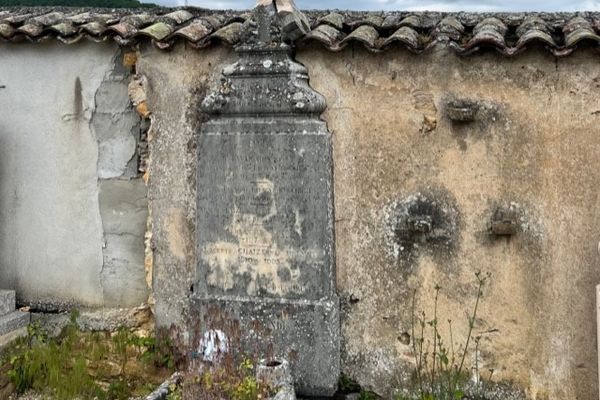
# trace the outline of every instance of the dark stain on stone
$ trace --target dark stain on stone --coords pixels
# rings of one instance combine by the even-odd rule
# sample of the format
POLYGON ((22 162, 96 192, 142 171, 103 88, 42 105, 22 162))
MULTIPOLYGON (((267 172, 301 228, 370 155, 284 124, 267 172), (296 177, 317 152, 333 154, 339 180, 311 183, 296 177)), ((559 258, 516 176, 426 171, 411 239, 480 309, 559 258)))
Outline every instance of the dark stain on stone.
POLYGON ((468 148, 468 139, 478 140, 490 135, 493 130, 493 125, 504 120, 504 115, 503 106, 492 101, 468 98, 452 94, 447 94, 442 101, 442 108, 451 132, 457 141, 460 149, 465 152, 468 148))
POLYGON ((82 86, 82 85, 79 77, 77 77, 75 81, 74 88, 74 105, 73 103, 74 115, 78 118, 82 117, 83 110, 82 86))
POLYGON ((440 255, 446 262, 456 245, 458 236, 459 214, 454 197, 444 189, 435 191, 414 193, 394 202, 388 206, 387 221, 389 231, 388 236, 395 258, 402 262, 412 262, 423 252, 428 252, 433 256, 440 255))

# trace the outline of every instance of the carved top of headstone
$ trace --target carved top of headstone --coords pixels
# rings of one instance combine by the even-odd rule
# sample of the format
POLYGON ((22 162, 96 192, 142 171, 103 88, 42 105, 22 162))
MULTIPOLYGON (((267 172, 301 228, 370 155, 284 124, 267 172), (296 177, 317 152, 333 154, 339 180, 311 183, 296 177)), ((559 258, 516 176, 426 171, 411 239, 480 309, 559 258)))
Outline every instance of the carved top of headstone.
POLYGON ((296 35, 305 28, 304 16, 297 10, 291 0, 281 0, 275 1, 260 0, 255 10, 253 21, 249 21, 243 43, 235 49, 240 56, 238 61, 224 69, 222 78, 217 88, 207 95, 202 104, 202 111, 211 115, 236 116, 259 116, 264 115, 275 116, 300 114, 318 116, 324 111, 326 106, 325 99, 308 85, 308 73, 307 68, 291 59, 291 47, 282 40, 284 35, 296 35), (285 34, 280 29, 281 21, 285 21, 283 27, 285 34))

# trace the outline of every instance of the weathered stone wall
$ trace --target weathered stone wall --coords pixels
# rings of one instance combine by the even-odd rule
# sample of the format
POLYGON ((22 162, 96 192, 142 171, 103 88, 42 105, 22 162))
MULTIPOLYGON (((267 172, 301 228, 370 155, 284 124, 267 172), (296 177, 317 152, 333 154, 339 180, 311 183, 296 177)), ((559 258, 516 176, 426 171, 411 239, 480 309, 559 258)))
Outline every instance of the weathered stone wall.
POLYGON ((148 108, 152 115, 152 123, 148 138, 149 145, 148 194, 152 220, 153 282, 156 322, 159 327, 182 327, 189 316, 187 312, 189 297, 192 293, 196 267, 196 141, 203 116, 200 112, 200 103, 211 85, 218 80, 223 66, 233 61, 233 52, 224 46, 198 51, 180 45, 170 52, 163 52, 151 46, 143 47, 138 53, 137 72, 145 77, 148 108))
POLYGON ((130 106, 127 90, 129 71, 122 66, 122 51, 115 45, 100 45, 89 42, 70 46, 53 43, 32 45, 8 44, 1 45, 0 86, 0 208, 0 288, 16 289, 20 303, 44 310, 55 310, 74 305, 81 306, 135 307, 148 299, 149 290, 144 278, 144 237, 147 215, 146 187, 138 176, 138 140, 140 136, 140 120, 130 106))
POLYGON ((486 378, 494 368, 494 379, 514 382, 535 399, 593 399, 597 397, 597 367, 594 287, 600 280, 597 249, 600 233, 597 161, 600 157, 598 134, 599 105, 597 99, 600 76, 596 55, 583 50, 561 60, 535 49, 510 60, 492 52, 461 58, 443 49, 419 56, 399 49, 376 55, 359 48, 349 48, 337 54, 314 48, 300 51, 297 58, 309 68, 312 86, 327 98, 328 108, 324 116, 334 137, 334 167, 338 290, 343 304, 344 372, 380 392, 411 371, 414 360, 407 337, 411 332, 412 297, 416 289, 416 311, 425 310, 432 319, 435 284, 442 286, 438 315, 442 333, 447 336, 447 319, 452 319, 455 343, 464 343, 467 325, 466 311, 471 310, 476 299, 475 272, 481 270, 493 273, 482 300, 474 334, 481 337, 480 369, 486 378), (395 227, 399 213, 416 198, 422 200, 421 210, 434 216, 433 225, 447 230, 443 241, 400 242, 395 227), (489 236, 488 227, 496 207, 512 203, 518 211, 519 232, 510 238, 489 236), (445 114, 445 102, 451 96, 480 101, 481 108, 474 122, 454 123, 445 114))

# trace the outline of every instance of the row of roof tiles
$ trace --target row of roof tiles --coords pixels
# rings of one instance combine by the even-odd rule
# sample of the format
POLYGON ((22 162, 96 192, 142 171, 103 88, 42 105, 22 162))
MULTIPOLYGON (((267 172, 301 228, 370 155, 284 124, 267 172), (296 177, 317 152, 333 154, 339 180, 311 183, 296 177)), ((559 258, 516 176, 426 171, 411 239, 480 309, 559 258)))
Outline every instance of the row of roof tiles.
MULTIPOLYGON (((398 44, 418 54, 441 43, 461 54, 469 54, 483 48, 492 48, 506 55, 514 55, 533 45, 542 45, 558 56, 566 55, 583 44, 597 46, 600 42, 600 13, 512 14, 486 14, 400 13, 314 12, 307 12, 311 25, 311 31, 297 41, 299 45, 316 42, 333 51, 341 50, 352 42, 359 43, 373 51, 382 51, 398 44)), ((206 47, 216 43, 235 45, 240 41, 247 20, 252 16, 249 12, 213 11, 198 9, 153 9, 131 10, 49 8, 0 8, 0 39, 7 41, 39 41, 53 37, 65 43, 73 43, 85 38, 97 41, 114 40, 123 46, 148 39, 160 48, 168 48, 182 40, 196 47, 206 47)))

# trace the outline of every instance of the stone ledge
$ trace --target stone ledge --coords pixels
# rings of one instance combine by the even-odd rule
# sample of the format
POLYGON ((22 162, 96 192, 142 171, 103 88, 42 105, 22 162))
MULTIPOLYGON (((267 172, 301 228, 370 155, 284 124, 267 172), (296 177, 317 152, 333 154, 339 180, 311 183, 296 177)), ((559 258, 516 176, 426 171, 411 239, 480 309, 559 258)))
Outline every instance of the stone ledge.
MULTIPOLYGON (((28 332, 26 326, 25 326, 6 334, 0 336, 0 354, 12 344, 18 338, 27 336, 28 332)), ((4 399, 1 395, 0 399, 4 399)))
POLYGON ((21 328, 25 327, 29 324, 30 320, 30 314, 25 312, 15 311, 6 315, 0 316, 0 336, 8 334, 21 328))

